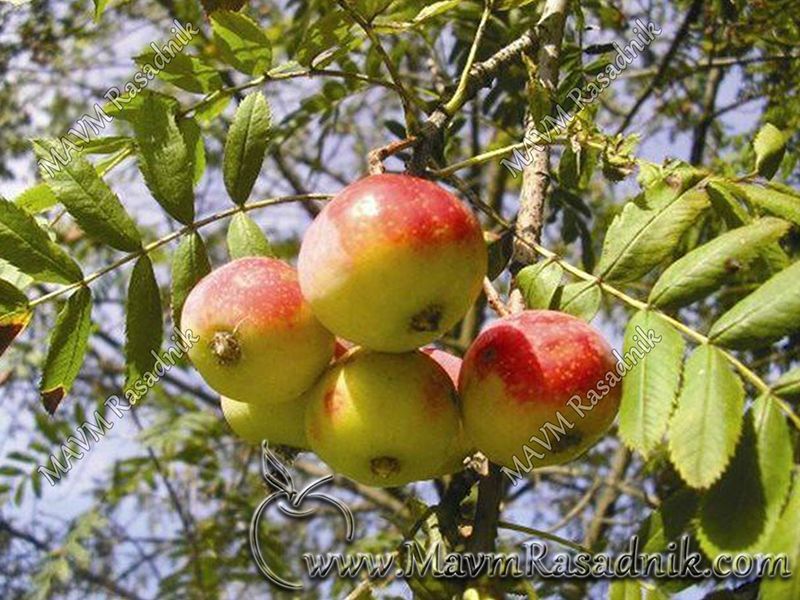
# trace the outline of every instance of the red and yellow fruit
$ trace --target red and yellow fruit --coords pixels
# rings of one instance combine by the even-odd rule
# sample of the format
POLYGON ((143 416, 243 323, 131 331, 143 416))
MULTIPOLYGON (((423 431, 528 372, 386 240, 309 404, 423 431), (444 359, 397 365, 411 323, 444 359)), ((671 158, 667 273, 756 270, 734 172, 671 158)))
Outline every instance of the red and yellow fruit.
POLYGON ((275 403, 295 399, 311 387, 330 362, 334 347, 334 336, 321 325, 302 296, 294 269, 280 260, 261 257, 236 260, 214 271, 198 283, 187 298, 182 315, 182 327, 200 338, 189 351, 190 359, 208 384, 219 393, 242 402, 275 403))
POLYGON ((311 393, 306 416, 306 435, 311 448, 334 470, 364 484, 376 486, 398 486, 414 481, 433 478, 439 474, 459 433, 459 419, 454 386, 445 372, 431 358, 420 352, 400 354, 384 354, 359 348, 353 350, 334 364, 311 393))
POLYGON ((337 335, 373 350, 399 352, 415 349, 441 336, 461 319, 478 296, 487 267, 487 252, 479 222, 471 211, 446 190, 429 181, 405 175, 384 174, 367 177, 347 187, 330 202, 310 226, 300 249, 298 267, 301 288, 320 321, 337 335))
POLYGON ((459 388, 465 429, 469 438, 494 462, 514 469, 514 456, 524 465, 542 466, 564 463, 577 457, 598 441, 614 420, 620 401, 621 382, 615 370, 616 362, 611 349, 600 334, 585 322, 564 313, 543 310, 525 312, 496 321, 478 336, 466 354, 461 372, 459 388))

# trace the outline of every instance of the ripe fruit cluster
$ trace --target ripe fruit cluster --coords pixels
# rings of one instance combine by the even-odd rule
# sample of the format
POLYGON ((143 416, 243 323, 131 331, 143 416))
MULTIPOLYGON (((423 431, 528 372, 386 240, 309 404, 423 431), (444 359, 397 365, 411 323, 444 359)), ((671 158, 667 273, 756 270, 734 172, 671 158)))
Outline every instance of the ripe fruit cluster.
MULTIPOLYGON (((365 484, 390 487, 459 471, 464 458, 477 447, 495 461, 511 466, 526 441, 569 398, 590 389, 612 363, 611 350, 594 330, 575 318, 549 311, 530 311, 496 322, 475 340, 464 359, 426 346, 458 323, 478 297, 487 268, 487 251, 478 219, 458 199, 432 182, 404 175, 371 175, 345 188, 314 220, 301 245, 297 270, 272 258, 242 258, 214 271, 195 286, 185 304, 181 323, 201 339, 188 354, 209 385, 222 395, 222 410, 233 431, 253 444, 265 438, 275 443, 313 450, 336 471, 365 484)), ((615 416, 619 395, 612 394, 543 465, 571 459, 595 442, 615 416)))

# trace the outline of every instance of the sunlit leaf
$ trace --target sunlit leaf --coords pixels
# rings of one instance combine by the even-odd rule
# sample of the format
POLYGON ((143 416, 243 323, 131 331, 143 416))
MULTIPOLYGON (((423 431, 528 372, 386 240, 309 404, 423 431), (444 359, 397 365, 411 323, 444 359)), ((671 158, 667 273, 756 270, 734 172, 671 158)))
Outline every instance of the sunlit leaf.
POLYGON ((681 335, 661 318, 650 311, 639 311, 629 322, 625 331, 623 351, 626 362, 636 360, 636 365, 625 374, 619 416, 619 434, 627 446, 638 451, 646 458, 655 449, 665 434, 679 388, 685 344, 681 335), (645 353, 648 330, 654 330, 657 343, 645 353))
POLYGON ((245 213, 239 211, 231 220, 227 234, 227 243, 230 259, 234 260, 247 257, 268 256, 274 256, 273 251, 266 237, 259 226, 245 213))
POLYGON ((599 309, 602 298, 602 293, 600 287, 593 281, 586 282, 578 282, 565 285, 557 296, 553 308, 567 313, 582 319, 588 322, 592 320, 599 309))
POLYGON ((766 345, 800 329, 800 260, 774 276, 752 293, 740 301, 718 319, 710 329, 709 338, 717 344, 735 348, 751 348, 766 345))
POLYGON ((790 221, 797 225, 800 225, 800 198, 775 190, 751 184, 743 184, 738 187, 747 199, 754 205, 762 210, 790 221))
POLYGON ((46 211, 56 205, 58 200, 46 183, 39 183, 26 190, 16 197, 14 201, 15 204, 30 214, 35 214, 46 211))
POLYGON ((544 261, 527 266, 517 273, 515 280, 516 285, 521 292, 529 309, 546 309, 550 307, 551 301, 559 286, 563 275, 563 269, 556 261, 544 261))
POLYGON ((215 43, 219 48, 223 60, 245 74, 252 75, 264 74, 269 68, 272 60, 272 51, 270 42, 262 28, 251 18, 241 13, 228 11, 217 11, 210 18, 214 34, 215 43))
POLYGON ((683 479, 693 488, 707 488, 720 477, 730 461, 740 436, 743 416, 744 392, 742 382, 734 372, 720 350, 710 345, 702 345, 696 349, 686 362, 684 373, 684 382, 678 400, 677 408, 669 423, 669 450, 671 459, 683 479))
POLYGON ((701 298, 720 287, 734 273, 747 265, 748 261, 757 256, 763 247, 783 237, 789 231, 789 224, 779 219, 771 218, 762 218, 749 225, 732 230, 697 248, 672 264, 662 275, 651 290, 649 301, 653 306, 680 306, 701 298))
POLYGON ((623 282, 633 281, 639 279, 672 254, 680 238, 689 226, 694 224, 699 216, 710 205, 706 191, 693 189, 684 193, 670 201, 648 205, 641 199, 626 203, 622 213, 615 218, 608 230, 602 253, 597 268, 597 274, 605 280, 623 282))
POLYGON ((800 366, 783 374, 775 383, 772 387, 773 387, 774 392, 782 396, 793 396, 800 395, 800 366))
POLYGON ((796 600, 800 595, 800 571, 797 566, 800 565, 800 473, 795 469, 792 491, 788 501, 769 541, 766 546, 768 552, 775 555, 783 554, 788 557, 788 568, 792 574, 790 578, 774 577, 762 579, 760 586, 761 598, 772 600, 796 600))
POLYGON ((772 124, 766 123, 758 132, 753 143, 754 150, 756 155, 756 170, 763 177, 770 179, 774 176, 780 166, 785 153, 787 138, 785 134, 772 124))
POLYGON ((146 51, 135 57, 137 64, 143 69, 151 70, 157 73, 158 78, 179 88, 197 94, 207 94, 220 89, 224 86, 221 76, 215 67, 205 59, 201 57, 187 55, 180 51, 176 52, 165 47, 156 52, 151 46, 146 51))

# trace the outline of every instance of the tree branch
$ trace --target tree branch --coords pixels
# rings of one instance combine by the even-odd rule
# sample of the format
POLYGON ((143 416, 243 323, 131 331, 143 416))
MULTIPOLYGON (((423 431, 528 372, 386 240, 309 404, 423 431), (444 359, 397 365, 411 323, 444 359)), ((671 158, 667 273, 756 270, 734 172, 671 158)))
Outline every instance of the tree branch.
MULTIPOLYGON (((517 238, 514 245, 514 264, 516 268, 535 262, 536 255, 525 242, 539 242, 544 218, 544 209, 550 182, 550 146, 535 144, 532 149, 532 161, 524 167, 519 211, 516 224, 517 238)), ((531 90, 539 87, 544 89, 549 100, 546 112, 551 112, 558 82, 562 39, 569 0, 548 0, 538 25, 541 42, 537 57, 536 74, 530 81, 531 90)), ((526 138, 533 139, 538 124, 533 114, 528 112, 526 138)))
MULTIPOLYGON (((86 581, 102 588, 118 597, 130 600, 142 600, 142 597, 127 589, 121 586, 113 580, 105 576, 73 564, 74 571, 78 576, 86 581)), ((0 532, 5 532, 11 537, 25 541, 33 546, 38 550, 45 553, 50 552, 50 547, 44 542, 30 534, 17 529, 6 520, 0 518, 0 532)))
POLYGON ((670 65, 676 54, 680 45, 688 34, 692 24, 699 18, 703 4, 703 0, 693 0, 692 4, 661 63, 655 76, 648 86, 645 91, 636 101, 634 105, 628 113, 616 133, 618 135, 624 132, 631 123, 633 119, 640 109, 653 93, 661 84, 668 70, 670 65))
POLYGON ((484 61, 475 64, 469 69, 468 76, 460 79, 464 82, 447 102, 435 110, 423 124, 418 135, 419 140, 415 148, 414 154, 408 168, 413 172, 420 172, 425 169, 433 147, 434 141, 450 120, 468 101, 475 97, 479 90, 489 85, 497 74, 519 58, 523 53, 536 51, 538 47, 538 36, 534 30, 530 30, 516 40, 512 42, 484 61))
POLYGON ((611 460, 611 470, 604 484, 605 486, 598 496, 595 508, 595 515, 586 532, 584 538, 583 545, 590 549, 595 549, 595 546, 601 538, 607 526, 606 520, 613 512, 615 504, 620 492, 616 484, 623 479, 630 459, 630 454, 625 446, 619 445, 611 460))

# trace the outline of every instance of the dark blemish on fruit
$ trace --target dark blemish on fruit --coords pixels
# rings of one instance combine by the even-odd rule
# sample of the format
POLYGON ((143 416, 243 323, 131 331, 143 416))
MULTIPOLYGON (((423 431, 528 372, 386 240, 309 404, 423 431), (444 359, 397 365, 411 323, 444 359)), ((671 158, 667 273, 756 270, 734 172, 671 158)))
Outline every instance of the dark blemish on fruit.
POLYGON ((222 366, 229 366, 238 362, 241 358, 241 347, 234 334, 227 332, 216 332, 209 344, 209 346, 218 363, 222 366))
POLYGON ((443 307, 438 304, 432 304, 422 310, 411 318, 410 325, 410 330, 416 332, 434 332, 439 330, 440 325, 443 315, 443 307))
POLYGON ((370 469, 373 474, 382 479, 386 479, 400 471, 400 463, 396 458, 384 456, 371 459, 370 462, 370 469))
POLYGON ((580 445, 584 437, 580 433, 574 432, 569 432, 555 440, 552 444, 553 451, 557 453, 564 452, 580 445))
POLYGON ((448 381, 438 376, 432 376, 424 383, 423 392, 424 405, 430 413, 434 415, 439 413, 446 405, 446 400, 449 395, 449 390, 450 386, 448 381))
POLYGON ((497 352, 495 348, 490 346, 480 353, 478 361, 479 360, 482 364, 487 365, 494 361, 497 356, 497 352))

